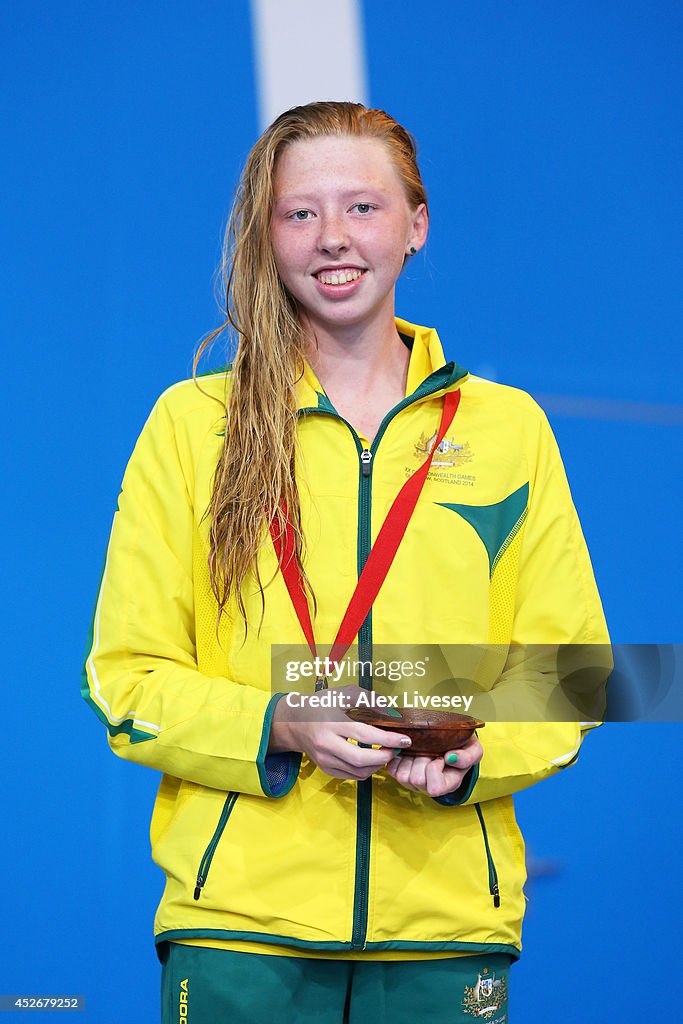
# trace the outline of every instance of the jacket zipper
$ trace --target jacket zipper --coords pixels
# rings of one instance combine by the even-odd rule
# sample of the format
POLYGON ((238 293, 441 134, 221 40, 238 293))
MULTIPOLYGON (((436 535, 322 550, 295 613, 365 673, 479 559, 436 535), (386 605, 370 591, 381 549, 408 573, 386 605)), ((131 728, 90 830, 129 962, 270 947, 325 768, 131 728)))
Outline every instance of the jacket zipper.
POLYGON ((477 802, 474 806, 477 813, 482 832, 486 852, 488 867, 489 891, 493 899, 494 905, 497 909, 500 905, 500 896, 497 872, 491 852, 488 835, 483 814, 480 806, 477 802))
MULTIPOLYGON (((372 819, 372 776, 357 783, 357 834, 356 857, 356 881, 353 915, 352 949, 365 949, 369 896, 370 842, 372 819)), ((359 495, 358 572, 359 578, 371 549, 371 493, 373 454, 371 449, 360 448, 359 452, 360 464, 359 495)), ((372 610, 371 608, 358 633, 358 644, 359 660, 363 666, 372 659, 372 643, 371 632, 372 610)), ((359 684, 366 689, 372 689, 372 676, 363 669, 359 684)))
MULTIPOLYGON (((365 949, 366 945, 369 892, 370 844, 372 821, 372 776, 357 783, 357 819, 356 878, 351 949, 365 949)), ((375 455, 382 437, 392 419, 404 408, 443 389, 443 382, 434 387, 407 397, 391 410, 383 420, 369 449, 362 448, 358 436, 349 424, 358 448, 360 463, 359 498, 358 571, 359 578, 371 549, 371 516, 372 472, 375 455)), ((372 607, 358 634, 359 661, 372 663, 372 607)), ((372 689, 372 677, 361 676, 360 685, 372 689)))
POLYGON ((213 856, 238 797, 239 792, 229 792, 224 803, 217 826, 200 862, 194 892, 194 900, 199 900, 202 889, 206 883, 213 856))
MULTIPOLYGON (((353 426, 337 413, 330 410, 311 408, 308 412, 330 415, 344 423, 352 434, 358 452, 360 465, 359 492, 358 559, 358 577, 360 575, 371 550, 371 492, 373 460, 382 437, 392 419, 406 407, 453 387, 453 369, 448 380, 439 380, 425 389, 426 380, 412 395, 402 400, 385 416, 369 449, 364 448, 353 426)), ((357 783, 357 821, 356 866, 351 949, 363 950, 366 944, 369 890, 370 842, 372 818, 372 776, 357 783)), ((359 661, 372 661, 372 607, 358 633, 359 661)), ((362 673, 359 684, 367 689, 372 689, 372 678, 362 673)))

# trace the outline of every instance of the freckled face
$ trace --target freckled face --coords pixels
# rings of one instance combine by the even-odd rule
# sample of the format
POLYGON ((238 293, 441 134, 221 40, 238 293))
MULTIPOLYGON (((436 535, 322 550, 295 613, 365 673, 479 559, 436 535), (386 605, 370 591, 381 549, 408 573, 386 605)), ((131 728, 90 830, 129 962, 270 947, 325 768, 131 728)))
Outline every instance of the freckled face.
POLYGON ((415 212, 409 205, 401 179, 381 140, 345 137, 326 137, 289 144, 279 157, 275 177, 271 236, 276 264, 282 280, 312 325, 331 330, 370 324, 376 317, 393 316, 395 284, 410 246, 420 249, 426 237, 428 222, 424 203, 415 212))

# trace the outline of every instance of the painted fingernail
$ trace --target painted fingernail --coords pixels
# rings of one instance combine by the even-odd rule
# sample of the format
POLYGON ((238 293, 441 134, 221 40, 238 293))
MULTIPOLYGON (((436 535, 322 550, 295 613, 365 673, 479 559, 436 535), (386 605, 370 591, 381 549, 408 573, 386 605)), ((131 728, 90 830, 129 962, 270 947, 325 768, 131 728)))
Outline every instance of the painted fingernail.
POLYGON ((458 759, 458 754, 456 753, 452 753, 447 756, 446 760, 448 764, 453 764, 457 763, 458 759))
POLYGON ((402 751, 399 747, 399 749, 395 749, 391 752, 395 755, 399 755, 403 752, 402 751))
POLYGON ((412 745, 412 740, 408 737, 404 737, 399 741, 401 744, 403 748, 408 747, 412 745))

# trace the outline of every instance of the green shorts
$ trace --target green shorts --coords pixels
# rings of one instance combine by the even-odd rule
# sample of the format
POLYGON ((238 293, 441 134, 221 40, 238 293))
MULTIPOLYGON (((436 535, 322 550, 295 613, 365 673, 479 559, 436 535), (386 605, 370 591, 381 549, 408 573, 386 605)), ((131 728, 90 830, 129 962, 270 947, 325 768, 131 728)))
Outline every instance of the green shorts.
POLYGON ((313 1024, 474 1024, 474 1020, 491 1024, 507 1024, 508 989, 510 957, 501 953, 430 960, 402 961, 328 960, 237 952, 169 943, 162 973, 162 1024, 313 1024))

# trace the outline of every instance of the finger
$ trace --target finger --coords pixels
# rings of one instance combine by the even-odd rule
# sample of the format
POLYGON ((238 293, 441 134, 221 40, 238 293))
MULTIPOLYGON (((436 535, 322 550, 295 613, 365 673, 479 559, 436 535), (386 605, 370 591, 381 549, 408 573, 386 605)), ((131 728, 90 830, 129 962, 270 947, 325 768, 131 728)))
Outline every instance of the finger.
POLYGON ((446 768, 442 758, 435 758, 428 766, 426 772, 426 790, 429 795, 433 797, 441 796, 450 791, 459 788, 464 773, 455 769, 446 768))
POLYGON ((396 757, 391 761, 387 767, 391 766, 390 773, 400 785, 407 785, 409 778, 409 766, 407 765, 402 757, 396 757))
MULTIPOLYGON (((400 758, 393 758, 386 764, 386 769, 387 775, 391 775, 391 777, 396 779, 397 782, 399 782, 398 774, 398 770, 400 767, 400 758)), ((400 784, 403 785, 402 781, 400 784)))
POLYGON ((484 751, 477 733, 476 732, 465 742, 460 749, 464 751, 484 751))
POLYGON ((411 739, 404 734, 377 728, 363 723, 356 723, 348 719, 343 723, 334 723, 336 733, 344 732, 345 736, 355 739, 360 743, 372 745, 377 744, 383 747, 407 749, 411 746, 411 739))
POLYGON ((383 748, 374 749, 359 746, 356 741, 349 742, 350 737, 346 736, 346 729, 341 730, 331 723, 327 722, 313 730, 307 751, 316 763, 332 755, 354 767, 369 765, 377 765, 386 763, 392 755, 391 751, 383 748))
POLYGON ((373 770, 385 766, 392 757, 392 751, 386 748, 377 749, 361 747, 348 742, 341 737, 332 741, 329 746, 330 752, 341 761, 354 770, 369 768, 373 770))
MULTIPOLYGON (((368 778, 374 773, 385 768, 389 762, 396 759, 392 757, 392 751, 386 749, 374 750, 357 747, 350 743, 341 744, 341 749, 335 746, 335 750, 327 753, 327 762, 333 757, 335 765, 342 766, 344 770, 352 774, 358 780, 368 778)), ((324 768, 324 758, 318 758, 320 763, 324 768)))
POLYGON ((416 770, 414 763, 419 759, 411 757, 407 758, 395 757, 387 765, 387 772, 403 787, 415 792, 425 793, 431 796, 441 796, 449 792, 457 790, 461 784, 465 772, 454 769, 446 768, 442 757, 432 758, 421 758, 416 770), (423 765, 424 767, 424 781, 421 779, 423 765))
POLYGON ((444 756, 444 760, 447 767, 452 768, 456 768, 460 771, 467 771, 481 760, 483 753, 483 749, 479 741, 476 737, 472 737, 467 744, 456 750, 447 751, 444 756))
POLYGON ((318 765, 326 774, 355 781, 362 781, 370 777, 379 768, 384 767, 384 764, 377 766, 358 767, 351 765, 340 759, 328 756, 327 758, 322 759, 318 765))
POLYGON ((421 790, 426 787, 426 774, 427 768, 432 759, 428 757, 420 756, 406 759, 410 766, 409 784, 421 790))
MULTIPOLYGON (((422 758, 406 757, 408 758, 401 757, 399 765, 396 772, 395 778, 399 783, 407 788, 419 791, 420 770, 415 767, 414 761, 425 761, 429 759, 422 758)), ((421 771, 424 772, 424 766, 421 771)))
POLYGON ((347 772, 340 768, 334 768, 330 767, 329 769, 321 768, 325 773, 331 777, 358 783, 366 780, 372 773, 355 773, 347 772))

